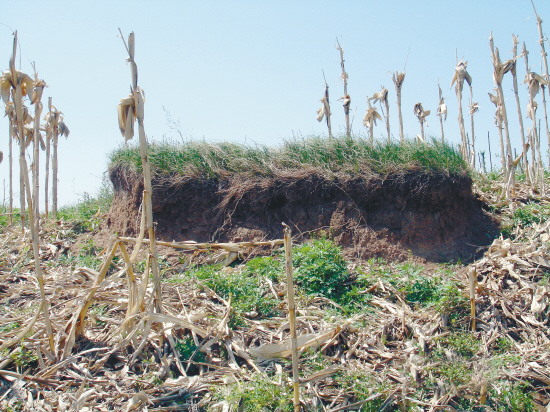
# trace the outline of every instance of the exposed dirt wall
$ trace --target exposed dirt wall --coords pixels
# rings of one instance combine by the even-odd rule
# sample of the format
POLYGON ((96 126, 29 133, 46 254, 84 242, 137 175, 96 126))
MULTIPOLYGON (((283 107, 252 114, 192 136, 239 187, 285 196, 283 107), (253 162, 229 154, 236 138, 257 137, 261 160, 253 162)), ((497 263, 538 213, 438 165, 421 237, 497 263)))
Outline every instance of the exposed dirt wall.
MULTIPOLYGON (((305 169, 298 172, 282 171, 272 178, 236 175, 220 179, 191 179, 179 176, 156 176, 153 181, 153 206, 154 218, 157 223, 157 238, 164 240, 226 241, 268 240, 282 237, 281 221, 290 225, 295 236, 322 229, 344 247, 345 252, 350 258, 365 259, 373 257, 401 260, 412 254, 427 261, 472 260, 477 246, 489 245, 498 228, 497 222, 482 209, 482 203, 473 197, 471 178, 465 174, 454 175, 416 170, 398 171, 385 176, 366 173, 352 176, 345 174, 327 174, 315 169, 305 169)), ((136 235, 139 229, 139 211, 143 188, 142 177, 135 172, 115 165, 109 171, 115 190, 115 198, 107 220, 108 230, 123 235, 136 235)))

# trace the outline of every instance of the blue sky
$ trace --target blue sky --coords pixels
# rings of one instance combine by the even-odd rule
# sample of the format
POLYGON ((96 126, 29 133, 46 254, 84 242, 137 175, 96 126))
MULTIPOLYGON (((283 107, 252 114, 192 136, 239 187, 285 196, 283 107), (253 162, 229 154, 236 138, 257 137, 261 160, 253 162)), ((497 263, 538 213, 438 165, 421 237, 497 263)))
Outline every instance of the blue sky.
MULTIPOLYGON (((63 112, 71 133, 68 140, 61 139, 59 147, 59 187, 61 204, 75 202, 82 193, 96 193, 108 163, 108 154, 124 142, 118 128, 116 104, 129 93, 130 75, 123 43, 117 36, 119 26, 126 36, 133 30, 136 35, 136 60, 139 71, 139 84, 145 92, 145 129, 150 140, 181 139, 167 120, 166 111, 180 124, 184 139, 220 140, 276 145, 295 135, 326 134, 326 125, 315 120, 324 88, 323 69, 330 88, 333 130, 339 132, 345 129, 343 109, 337 100, 343 93, 338 52, 335 47, 337 36, 343 46, 353 120, 353 133, 366 134, 362 119, 367 107, 366 98, 384 86, 389 90, 391 130, 398 140, 398 123, 395 91, 391 76, 394 71, 406 71, 402 104, 405 134, 412 137, 421 131, 412 109, 416 101, 432 112, 426 133, 440 137, 439 121, 435 114, 438 102, 438 77, 448 106, 445 136, 453 143, 459 143, 457 96, 450 87, 457 56, 468 61, 468 70, 473 79, 474 101, 478 102, 480 109, 475 118, 478 148, 487 150, 487 131, 492 137, 493 164, 497 165, 498 135, 493 123, 494 109, 486 94, 494 88, 488 37, 491 31, 503 60, 511 57, 512 33, 527 44, 532 71, 540 72, 541 57, 535 16, 529 0, 439 1, 410 2, 326 1, 132 1, 97 1, 92 2, 30 1, 5 2, 0 20, 0 69, 7 70, 13 39, 12 30, 18 30, 22 70, 30 74, 34 60, 40 76, 51 86, 44 91, 43 104, 50 95, 56 107, 63 112)), ((505 78, 504 87, 513 146, 519 148, 519 129, 511 77, 505 78)), ((546 34, 550 31, 550 1, 534 0, 546 34)), ((0 148, 7 158, 7 119, 0 117, 0 148)), ((8 179, 7 159, 0 166, 0 203, 3 199, 3 181, 8 179)), ((520 84, 520 98, 524 115, 527 102, 526 87, 520 84)), ((375 136, 384 137, 386 132, 382 122, 375 129, 375 136)), ((521 58, 518 71, 521 81, 525 74, 524 62, 521 58)), ((465 90, 463 108, 467 114, 469 91, 465 90)), ((543 133, 542 146, 547 149, 547 139, 543 133)))

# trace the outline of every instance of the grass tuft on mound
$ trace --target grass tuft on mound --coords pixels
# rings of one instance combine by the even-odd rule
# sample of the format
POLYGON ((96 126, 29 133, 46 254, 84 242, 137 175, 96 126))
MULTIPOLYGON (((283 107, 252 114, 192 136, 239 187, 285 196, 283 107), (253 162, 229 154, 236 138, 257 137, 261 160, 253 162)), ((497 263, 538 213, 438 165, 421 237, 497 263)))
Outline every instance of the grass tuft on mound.
MULTIPOLYGON (((148 148, 149 159, 154 174, 176 174, 189 177, 218 178, 229 175, 245 173, 254 176, 271 177, 285 170, 289 171, 310 168, 331 173, 357 173, 368 171, 380 174, 393 173, 413 169, 442 172, 454 174, 467 173, 467 166, 456 148, 433 139, 429 144, 409 140, 404 144, 375 142, 372 146, 367 139, 341 137, 331 138, 312 136, 303 138, 293 138, 276 147, 270 147, 259 145, 254 146, 227 142, 209 143, 202 141, 191 141, 184 144, 167 141, 150 144, 148 148)), ((141 160, 138 146, 125 146, 117 149, 110 154, 111 165, 129 166, 141 172, 141 160)))

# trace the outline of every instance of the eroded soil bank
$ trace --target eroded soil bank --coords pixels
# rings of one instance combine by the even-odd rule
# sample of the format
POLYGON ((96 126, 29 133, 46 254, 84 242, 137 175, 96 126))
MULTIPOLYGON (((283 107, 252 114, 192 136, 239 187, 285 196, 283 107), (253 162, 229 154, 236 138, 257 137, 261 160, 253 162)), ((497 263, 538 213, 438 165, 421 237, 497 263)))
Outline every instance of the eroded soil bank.
MULTIPOLYGON (((314 168, 297 171, 280 171, 270 178, 242 175, 230 175, 222 179, 192 179, 179 176, 156 176, 153 180, 153 209, 159 239, 171 241, 193 240, 198 242, 268 240, 282 237, 282 221, 291 226, 294 236, 305 237, 320 230, 341 244, 347 257, 354 259, 381 257, 391 260, 404 260, 412 255, 421 260, 436 262, 459 260, 472 261, 479 246, 488 246, 498 232, 498 222, 483 209, 483 204, 472 195, 472 179, 465 174, 452 174, 411 169, 393 172, 383 176, 365 173, 353 176, 343 173, 329 174, 314 168)), ((108 232, 126 236, 135 236, 139 231, 139 216, 143 187, 142 177, 134 171, 119 165, 111 165, 109 172, 116 193, 106 224, 108 232)))

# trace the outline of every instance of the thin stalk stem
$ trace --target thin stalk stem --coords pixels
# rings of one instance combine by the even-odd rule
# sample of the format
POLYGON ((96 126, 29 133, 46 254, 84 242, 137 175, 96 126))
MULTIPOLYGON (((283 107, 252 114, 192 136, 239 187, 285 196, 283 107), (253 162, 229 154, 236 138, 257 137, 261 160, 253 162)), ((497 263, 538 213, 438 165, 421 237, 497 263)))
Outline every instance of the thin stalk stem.
POLYGON ((290 326, 292 359, 293 381, 293 403, 295 412, 300 412, 299 387, 299 374, 298 365, 299 361, 297 347, 295 304, 294 297, 293 272, 292 259, 292 245, 291 230, 287 224, 283 223, 284 229, 285 268, 286 276, 289 317, 290 326))

